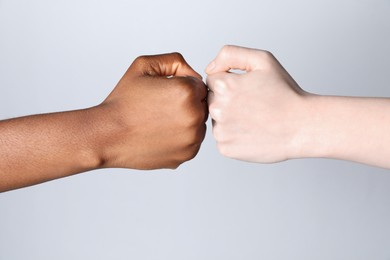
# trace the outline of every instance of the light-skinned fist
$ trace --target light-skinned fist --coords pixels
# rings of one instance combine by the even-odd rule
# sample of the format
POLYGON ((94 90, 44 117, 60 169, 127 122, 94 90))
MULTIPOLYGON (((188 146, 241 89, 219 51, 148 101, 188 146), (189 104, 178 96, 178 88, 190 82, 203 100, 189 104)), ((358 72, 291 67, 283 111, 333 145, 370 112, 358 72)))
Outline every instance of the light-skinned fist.
POLYGON ((209 111, 213 124, 213 134, 217 142, 218 149, 222 155, 236 159, 253 162, 260 162, 264 163, 282 161, 294 157, 300 122, 300 112, 304 109, 303 102, 306 94, 297 84, 271 53, 266 51, 235 46, 224 46, 206 69, 208 86, 210 91, 208 97, 209 111), (230 70, 240 70, 244 73, 235 73, 230 70))

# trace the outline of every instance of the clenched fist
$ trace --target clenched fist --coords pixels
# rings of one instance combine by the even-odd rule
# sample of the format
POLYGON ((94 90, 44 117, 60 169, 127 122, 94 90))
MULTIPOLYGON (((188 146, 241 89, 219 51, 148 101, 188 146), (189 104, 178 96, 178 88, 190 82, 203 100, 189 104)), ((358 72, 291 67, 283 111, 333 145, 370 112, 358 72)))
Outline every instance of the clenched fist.
POLYGON ((383 167, 390 168, 390 136, 387 132, 390 128, 390 98, 382 98, 325 96, 311 94, 302 90, 271 53, 265 51, 234 46, 225 46, 206 69, 208 75, 207 83, 210 90, 208 98, 210 116, 213 120, 213 133, 220 151, 223 155, 240 160, 265 163, 276 162, 296 158, 306 158, 310 157, 333 158, 354 161, 383 167), (229 73, 230 69, 238 69, 246 72, 242 74, 229 73))
POLYGON ((298 123, 301 123, 300 118, 303 107, 305 94, 274 57, 269 52, 235 46, 225 46, 205 70, 208 75, 207 84, 210 90, 208 98, 210 116, 213 120, 213 134, 217 142, 218 148, 223 155, 237 159, 254 162, 273 162, 285 160, 291 158, 297 135, 298 123), (229 72, 232 68, 244 71, 246 73, 238 74, 229 72))
POLYGON ((143 56, 136 59, 112 92, 102 104, 88 109, 29 116, 0 121, 0 192, 36 184, 86 171, 101 168, 115 167, 139 169, 175 168, 196 155, 205 136, 208 111, 206 103, 207 90, 199 75, 188 65, 179 53, 151 56, 143 56))
POLYGON ((178 53, 152 56, 141 56, 135 60, 113 91, 100 107, 112 126, 115 134, 111 135, 106 142, 110 145, 103 147, 105 162, 104 167, 121 167, 139 169, 176 168, 185 161, 191 159, 196 155, 205 136, 207 115, 208 115, 206 102, 207 90, 199 74, 194 71, 178 53))

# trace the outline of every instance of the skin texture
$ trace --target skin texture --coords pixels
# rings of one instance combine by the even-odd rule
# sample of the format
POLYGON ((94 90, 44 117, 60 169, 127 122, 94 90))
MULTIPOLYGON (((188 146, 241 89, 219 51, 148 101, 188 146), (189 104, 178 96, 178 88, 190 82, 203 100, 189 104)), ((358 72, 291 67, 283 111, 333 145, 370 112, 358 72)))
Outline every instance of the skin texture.
POLYGON ((216 57, 205 70, 208 75, 207 84, 210 90, 208 97, 209 111, 213 124, 213 134, 216 140, 219 151, 225 156, 250 162, 269 163, 282 161, 295 158, 320 157, 333 158, 353 161, 383 167, 390 169, 390 98, 367 98, 323 96, 308 93, 301 89, 298 85, 271 53, 266 51, 235 46, 224 46, 216 57), (229 73, 231 69, 244 70, 244 74, 229 73))
POLYGON ((102 104, 88 109, 31 116, 0 121, 0 191, 15 189, 94 169, 115 167, 147 170, 165 168, 175 169, 182 163, 193 158, 197 153, 204 138, 208 113, 206 100, 207 90, 199 74, 194 71, 178 53, 138 57, 133 63, 112 92, 102 104))

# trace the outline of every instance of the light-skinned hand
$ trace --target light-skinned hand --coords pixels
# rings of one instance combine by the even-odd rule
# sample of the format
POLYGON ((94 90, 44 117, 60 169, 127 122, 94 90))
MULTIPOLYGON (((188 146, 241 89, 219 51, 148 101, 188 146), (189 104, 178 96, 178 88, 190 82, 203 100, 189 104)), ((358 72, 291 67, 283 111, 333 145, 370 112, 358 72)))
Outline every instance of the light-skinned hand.
POLYGON ((207 76, 207 84, 210 90, 208 97, 209 110, 213 123, 213 134, 216 140, 219 151, 226 156, 245 161, 266 163, 275 162, 296 158, 318 157, 333 158, 359 162, 382 167, 390 168, 390 136, 387 132, 390 128, 390 98, 384 98, 321 96, 308 93, 302 90, 294 80, 271 53, 266 51, 235 46, 224 46, 215 58, 206 69, 207 76), (243 70, 244 74, 230 73, 232 69, 243 70))

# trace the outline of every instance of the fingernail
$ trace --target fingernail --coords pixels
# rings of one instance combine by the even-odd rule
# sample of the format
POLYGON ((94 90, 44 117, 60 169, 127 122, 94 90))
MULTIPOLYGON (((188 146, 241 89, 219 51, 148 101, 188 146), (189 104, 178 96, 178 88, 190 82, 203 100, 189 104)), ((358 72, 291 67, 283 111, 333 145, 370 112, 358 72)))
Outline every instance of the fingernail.
POLYGON ((207 74, 211 73, 214 69, 216 67, 216 63, 217 62, 213 61, 206 67, 206 70, 205 70, 207 74))

